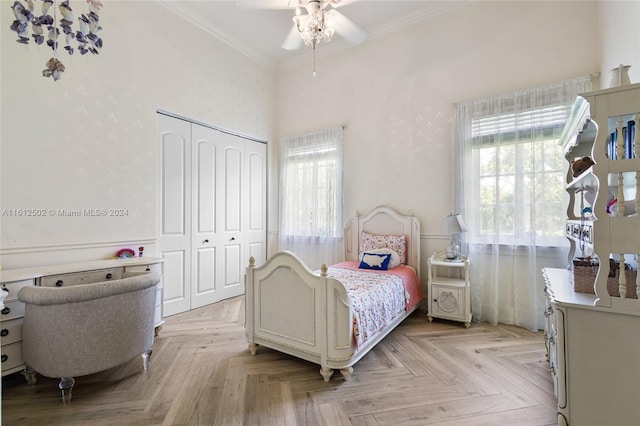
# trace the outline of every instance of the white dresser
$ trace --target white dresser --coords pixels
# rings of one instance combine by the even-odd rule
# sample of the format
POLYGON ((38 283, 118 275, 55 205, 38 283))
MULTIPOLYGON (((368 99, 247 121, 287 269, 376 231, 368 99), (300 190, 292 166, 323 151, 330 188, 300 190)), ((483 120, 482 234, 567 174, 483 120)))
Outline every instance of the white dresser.
MULTIPOLYGON (((23 370, 25 366, 22 360, 21 329, 24 313, 24 305, 17 300, 17 292, 24 286, 35 285, 55 287, 94 283, 123 278, 147 271, 153 271, 162 276, 164 258, 138 257, 123 259, 112 259, 78 263, 4 270, 0 271, 0 282, 1 290, 8 293, 4 301, 4 307, 0 313, 1 364, 2 376, 23 370)), ((154 323, 157 335, 164 321, 163 316, 163 283, 162 278, 157 289, 155 318, 154 323)))

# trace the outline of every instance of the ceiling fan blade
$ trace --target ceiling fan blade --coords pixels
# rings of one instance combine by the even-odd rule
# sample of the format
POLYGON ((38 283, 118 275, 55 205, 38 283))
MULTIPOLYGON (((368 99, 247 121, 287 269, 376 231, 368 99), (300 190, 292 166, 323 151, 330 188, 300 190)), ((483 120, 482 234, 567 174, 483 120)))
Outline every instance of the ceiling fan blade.
POLYGON ((298 6, 298 0, 237 0, 233 3, 235 3, 236 7, 244 9, 293 9, 298 6))
POLYGON ((361 1, 362 0, 324 0, 332 6, 332 8, 336 8, 354 3, 361 1))
POLYGON ((303 41, 294 23, 291 29, 281 46, 283 49, 290 50, 294 50, 298 49, 303 45, 303 41))
POLYGON ((340 35, 354 45, 360 44, 365 41, 368 35, 363 29, 335 9, 333 9, 325 13, 328 22, 335 30, 340 35))

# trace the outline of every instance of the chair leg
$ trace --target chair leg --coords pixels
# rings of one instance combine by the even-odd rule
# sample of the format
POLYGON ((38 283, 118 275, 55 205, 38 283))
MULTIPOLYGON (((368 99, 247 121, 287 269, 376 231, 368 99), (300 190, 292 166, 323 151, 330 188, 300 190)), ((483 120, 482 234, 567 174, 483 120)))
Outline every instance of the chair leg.
POLYGON ((23 371, 21 371, 21 373, 29 385, 35 385, 37 382, 37 378, 36 371, 31 368, 31 367, 27 365, 23 371))
POLYGON ((72 389, 75 384, 75 379, 72 377, 68 378, 61 378, 60 382, 59 382, 58 386, 62 393, 62 400, 65 405, 70 402, 72 395, 72 389))
POLYGON ((149 369, 150 365, 150 358, 152 354, 152 349, 150 348, 142 354, 143 362, 143 370, 146 371, 149 369))

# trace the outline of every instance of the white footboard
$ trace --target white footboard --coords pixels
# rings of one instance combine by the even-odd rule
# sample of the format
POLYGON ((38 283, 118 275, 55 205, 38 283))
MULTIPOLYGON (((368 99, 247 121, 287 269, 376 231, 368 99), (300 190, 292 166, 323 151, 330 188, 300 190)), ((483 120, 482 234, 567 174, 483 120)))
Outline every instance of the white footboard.
MULTIPOLYGON (((327 381, 332 368, 346 369, 351 367, 355 348, 353 341, 350 302, 344 286, 338 281, 332 278, 326 277, 326 268, 321 275, 313 274, 292 252, 280 252, 273 256, 261 267, 255 267, 251 261, 246 274, 246 335, 253 353, 258 344, 319 364, 323 375, 327 381)), ((351 370, 342 372, 347 379, 351 370)))
POLYGON ((246 272, 246 320, 245 325, 247 338, 251 352, 255 354, 258 346, 268 347, 320 365, 320 372, 327 382, 335 369, 339 369, 346 380, 350 378, 352 366, 401 322, 414 310, 407 312, 397 318, 383 330, 370 338, 363 347, 356 349, 353 333, 351 302, 343 285, 335 279, 326 276, 326 265, 320 274, 315 274, 303 264, 301 260, 291 252, 280 252, 273 256, 262 267, 256 267, 252 258, 246 272))

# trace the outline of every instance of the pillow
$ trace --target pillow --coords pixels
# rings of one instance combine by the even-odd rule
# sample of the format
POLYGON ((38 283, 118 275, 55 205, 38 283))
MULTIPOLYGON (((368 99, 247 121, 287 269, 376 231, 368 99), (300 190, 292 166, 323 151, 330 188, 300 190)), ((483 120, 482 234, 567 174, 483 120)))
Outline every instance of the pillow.
POLYGON ((405 235, 374 235, 363 231, 361 234, 359 252, 361 256, 366 251, 374 250, 380 248, 388 248, 399 254, 401 264, 406 264, 406 239, 405 235))
POLYGON ((391 254, 378 254, 366 252, 362 254, 362 259, 359 265, 359 268, 367 269, 384 270, 388 270, 389 262, 391 258, 391 254))
MULTIPOLYGON (((388 268, 391 269, 395 268, 401 265, 400 258, 397 252, 389 248, 385 247, 384 248, 380 248, 366 251, 367 253, 376 254, 390 254, 391 256, 389 263, 388 268)), ((362 261, 362 255, 360 259, 362 261)))

